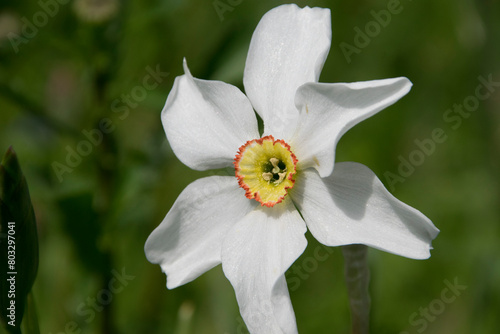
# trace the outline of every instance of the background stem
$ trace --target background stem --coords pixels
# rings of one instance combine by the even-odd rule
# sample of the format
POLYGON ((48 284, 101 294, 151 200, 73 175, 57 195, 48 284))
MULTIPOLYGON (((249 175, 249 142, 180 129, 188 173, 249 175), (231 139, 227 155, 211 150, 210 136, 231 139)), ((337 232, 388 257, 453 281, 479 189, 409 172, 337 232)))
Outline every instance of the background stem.
POLYGON ((342 246, 342 251, 344 258, 346 284, 350 301, 350 305, 352 325, 352 334, 365 334, 369 333, 369 322, 370 306, 371 302, 368 288, 370 277, 370 272, 367 263, 367 245, 350 245, 342 246))

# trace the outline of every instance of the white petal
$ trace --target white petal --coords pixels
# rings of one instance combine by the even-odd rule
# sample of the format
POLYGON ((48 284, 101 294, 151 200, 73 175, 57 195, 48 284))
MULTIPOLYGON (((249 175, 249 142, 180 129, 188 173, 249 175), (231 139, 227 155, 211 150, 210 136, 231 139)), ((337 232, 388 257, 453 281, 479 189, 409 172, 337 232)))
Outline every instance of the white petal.
POLYGON ((185 75, 177 77, 162 112, 162 122, 169 142, 176 156, 186 165, 193 169, 202 170, 231 166, 239 147, 249 140, 259 138, 258 127, 256 117, 250 103, 246 97, 238 88, 222 82, 201 80, 192 77, 184 60, 185 75))
POLYGON ((241 314, 251 334, 288 333, 297 333, 295 318, 284 275, 286 270, 303 252, 307 244, 305 237, 306 225, 289 199, 271 208, 259 207, 251 212, 234 226, 224 241, 222 253, 222 264, 225 275, 234 287, 241 314))
POLYGON ((212 176, 197 180, 187 186, 177 199, 163 221, 150 235, 145 246, 145 253, 150 262, 160 264, 167 277, 167 287, 171 289, 191 281, 208 270, 221 263, 221 249, 223 239, 235 223, 241 219, 257 205, 245 197, 245 191, 238 186, 236 178, 227 176, 212 176))
POLYGON ((313 170, 308 170, 297 176, 296 184, 289 194, 299 209, 310 231, 319 242, 329 246, 336 246, 350 244, 363 244, 402 256, 418 259, 424 259, 430 257, 431 242, 437 235, 439 231, 426 216, 417 210, 403 203, 391 195, 372 171, 362 164, 347 162, 337 163, 332 175, 326 178, 322 178, 313 170))
POLYGON ((322 177, 330 175, 333 169, 335 150, 336 145, 342 135, 353 126, 394 103, 410 91, 412 84, 406 77, 362 82, 326 84, 322 83, 309 83, 302 86, 298 89, 295 102, 300 111, 299 124, 297 130, 290 143, 299 161, 301 169, 312 167, 316 168, 322 177))
POLYGON ((259 23, 253 35, 248 53, 244 75, 244 84, 246 93, 255 109, 264 121, 264 135, 271 134, 278 139, 288 139, 294 130, 299 113, 294 104, 294 99, 297 88, 307 82, 317 82, 331 44, 331 21, 329 9, 315 8, 306 7, 302 9, 293 4, 276 7, 265 14, 259 23))

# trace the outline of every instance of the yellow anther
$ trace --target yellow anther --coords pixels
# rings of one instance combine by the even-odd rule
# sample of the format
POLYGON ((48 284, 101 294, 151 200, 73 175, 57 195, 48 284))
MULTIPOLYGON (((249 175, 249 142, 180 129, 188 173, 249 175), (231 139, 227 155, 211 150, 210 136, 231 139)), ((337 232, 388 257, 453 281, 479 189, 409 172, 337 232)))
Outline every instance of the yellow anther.
POLYGON ((271 163, 273 167, 272 172, 274 174, 276 174, 280 172, 280 169, 278 165, 280 161, 279 160, 279 159, 272 157, 274 158, 270 158, 269 160, 271 163))
POLYGON ((270 182, 273 178, 273 173, 272 173, 266 172, 268 173, 263 173, 262 176, 264 180, 270 182))
POLYGON ((279 177, 279 180, 278 178, 277 183, 279 183, 283 182, 284 178, 285 178, 287 173, 286 172, 285 170, 284 172, 280 173, 278 173, 279 177))

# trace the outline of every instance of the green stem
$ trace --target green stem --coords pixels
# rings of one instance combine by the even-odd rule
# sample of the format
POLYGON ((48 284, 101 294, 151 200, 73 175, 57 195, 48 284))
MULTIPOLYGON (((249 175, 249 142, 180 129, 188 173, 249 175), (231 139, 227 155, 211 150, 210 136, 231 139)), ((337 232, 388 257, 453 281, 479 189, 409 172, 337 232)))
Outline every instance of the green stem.
POLYGON ((371 299, 370 301, 369 288, 370 273, 367 261, 367 246, 363 245, 349 245, 341 247, 344 258, 345 276, 350 303, 352 326, 352 334, 369 334, 369 318, 371 299))

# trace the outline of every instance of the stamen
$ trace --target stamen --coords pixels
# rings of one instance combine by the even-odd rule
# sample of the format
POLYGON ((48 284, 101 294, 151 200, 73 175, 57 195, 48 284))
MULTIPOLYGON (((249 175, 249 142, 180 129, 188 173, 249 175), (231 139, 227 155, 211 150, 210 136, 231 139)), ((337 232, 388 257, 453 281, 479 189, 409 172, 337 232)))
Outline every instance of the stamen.
POLYGON ((276 140, 271 136, 267 136, 262 138, 249 141, 242 146, 240 148, 234 162, 239 185, 246 191, 245 196, 250 199, 254 199, 258 201, 264 206, 271 207, 282 201, 294 184, 295 180, 296 168, 297 160, 290 147, 287 143, 282 140, 276 140))
POLYGON ((273 180, 273 174, 271 173, 263 173, 262 176, 264 180, 270 182, 271 180, 272 178, 273 180))
POLYGON ((273 157, 273 158, 270 159, 270 161, 272 165, 274 168, 272 169, 272 173, 276 174, 280 172, 280 169, 278 165, 280 161, 279 160, 279 159, 273 157))
POLYGON ((287 173, 286 174, 286 170, 285 172, 279 173, 278 172, 279 178, 277 182, 279 183, 283 182, 284 179, 287 173))
POLYGON ((280 160, 274 157, 273 157, 269 159, 270 162, 273 167, 271 171, 272 172, 264 172, 262 175, 263 179, 269 183, 272 182, 277 185, 278 184, 279 184, 283 181, 287 174, 287 169, 285 164, 280 160))

